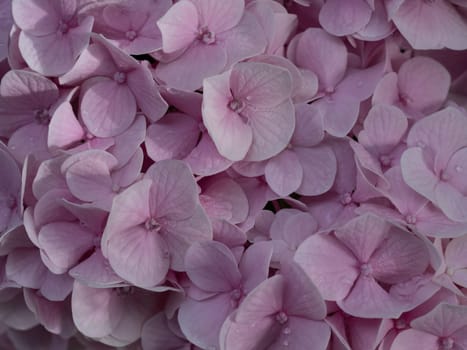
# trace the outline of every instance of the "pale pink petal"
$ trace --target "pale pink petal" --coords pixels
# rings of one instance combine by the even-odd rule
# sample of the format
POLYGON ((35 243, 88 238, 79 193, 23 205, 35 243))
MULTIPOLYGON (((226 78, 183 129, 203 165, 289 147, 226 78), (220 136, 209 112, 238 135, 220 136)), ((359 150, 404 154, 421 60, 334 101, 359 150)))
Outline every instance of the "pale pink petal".
POLYGON ((138 115, 132 125, 125 131, 121 134, 114 137, 114 145, 108 148, 108 152, 115 156, 118 160, 119 166, 121 166, 128 163, 143 142, 145 137, 146 129, 146 121, 144 116, 138 115))
POLYGON ((323 116, 324 128, 327 132, 333 136, 341 138, 347 135, 357 122, 360 108, 360 101, 351 95, 348 94, 343 91, 339 90, 329 96, 326 96, 315 103, 317 108, 320 108, 323 116))
POLYGON ((6 277, 10 280, 15 282, 24 287, 38 289, 44 281, 47 269, 41 262, 39 251, 37 248, 20 248, 12 251, 8 256, 5 268, 6 277))
POLYGON ((136 103, 135 98, 128 86, 109 79, 103 79, 87 87, 87 89, 81 92, 81 97, 80 112, 84 123, 91 133, 97 136, 104 137, 108 137, 118 135, 127 129, 132 123, 136 114, 136 103))
POLYGON ((266 242, 257 242, 249 247, 243 254, 239 264, 239 269, 242 276, 242 280, 243 290, 248 293, 258 286, 261 283, 268 278, 269 270, 272 254, 272 247, 266 242))
POLYGON ((324 350, 328 347, 331 337, 331 331, 329 326, 323 321, 317 321, 295 317, 290 317, 290 319, 287 327, 291 331, 290 336, 285 336, 279 337, 273 345, 267 348, 271 350, 278 350, 286 348, 289 349, 305 349, 313 343, 313 350, 324 350))
POLYGON ((51 119, 49 126, 47 143, 49 148, 53 149, 56 148, 63 148, 72 144, 82 139, 84 135, 84 130, 74 114, 71 104, 68 102, 63 102, 55 111, 51 119))
POLYGON ((359 31, 365 27, 370 20, 372 14, 372 10, 366 1, 362 0, 353 0, 342 2, 338 0, 327 0, 323 6, 319 14, 319 19, 320 23, 327 32, 337 36, 343 36, 352 34, 359 31))
POLYGON ((325 300, 340 300, 346 297, 358 276, 359 272, 356 268, 357 261, 353 254, 342 244, 336 239, 330 235, 320 234, 316 234, 304 241, 297 249, 294 259, 303 269, 316 285, 323 296, 325 300))
POLYGON ((454 305, 443 302, 439 304, 432 310, 428 313, 412 321, 411 324, 412 328, 428 333, 442 337, 450 336, 453 333, 467 325, 467 307, 464 305, 454 305))
POLYGON ((15 158, 19 163, 23 163, 27 156, 30 154, 34 155, 39 160, 44 160, 50 158, 50 154, 47 145, 47 135, 48 129, 46 125, 31 123, 19 129, 12 135, 8 141, 8 147, 15 158))
POLYGON ((454 187, 460 192, 464 194, 467 193, 467 185, 465 182, 465 172, 467 169, 467 148, 462 148, 453 153, 446 167, 442 173, 443 178, 447 180, 454 187))
POLYGON ((435 193, 435 203, 443 212, 449 219, 460 222, 465 222, 467 219, 467 197, 461 193, 451 185, 443 181, 442 181, 436 186, 435 193))
POLYGON ((302 147, 311 147, 316 145, 323 140, 325 135, 324 132, 323 118, 322 111, 313 104, 300 103, 295 105, 296 119, 296 126, 291 141, 292 145, 302 147))
POLYGON ((28 31, 38 36, 47 35, 52 33, 57 30, 59 24, 60 16, 61 15, 51 1, 47 0, 35 0, 31 1, 25 0, 20 0, 18 1, 12 2, 12 12, 15 23, 19 27, 24 31, 28 31))

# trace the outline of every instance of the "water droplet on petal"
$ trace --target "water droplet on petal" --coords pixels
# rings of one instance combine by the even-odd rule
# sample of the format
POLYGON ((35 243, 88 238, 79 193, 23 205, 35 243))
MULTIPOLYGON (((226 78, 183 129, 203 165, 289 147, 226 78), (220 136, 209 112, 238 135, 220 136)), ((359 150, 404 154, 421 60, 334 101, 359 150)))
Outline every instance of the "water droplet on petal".
POLYGON ((285 324, 288 320, 288 317, 286 313, 282 311, 278 312, 280 313, 277 313, 275 318, 277 322, 281 324, 285 324))
POLYGON ((285 327, 282 331, 283 334, 288 335, 292 332, 291 331, 290 327, 285 327))

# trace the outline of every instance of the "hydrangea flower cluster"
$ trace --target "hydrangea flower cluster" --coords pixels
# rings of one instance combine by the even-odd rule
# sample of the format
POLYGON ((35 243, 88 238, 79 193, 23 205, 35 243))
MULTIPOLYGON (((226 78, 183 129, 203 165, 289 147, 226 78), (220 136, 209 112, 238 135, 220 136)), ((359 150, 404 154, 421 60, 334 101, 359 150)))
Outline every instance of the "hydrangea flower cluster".
POLYGON ((413 350, 467 350, 467 0, 0 0, 0 348, 4 349, 253 350, 413 350))

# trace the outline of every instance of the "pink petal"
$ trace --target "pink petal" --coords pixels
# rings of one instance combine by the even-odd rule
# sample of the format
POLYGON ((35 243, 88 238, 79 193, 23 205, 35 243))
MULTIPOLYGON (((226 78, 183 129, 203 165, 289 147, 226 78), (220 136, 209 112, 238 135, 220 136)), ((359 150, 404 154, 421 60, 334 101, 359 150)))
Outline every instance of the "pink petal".
POLYGON ((398 334, 391 346, 391 350, 411 350, 415 347, 421 347, 427 350, 439 350, 439 339, 437 336, 423 332, 413 329, 408 329, 398 334))
POLYGON ((311 147, 316 145, 323 140, 324 136, 325 136, 323 127, 323 118, 322 111, 313 104, 300 103, 295 105, 296 117, 296 126, 291 142, 294 146, 307 147, 311 147))
POLYGON ((53 272, 58 274, 66 272, 77 263, 86 252, 94 246, 94 242, 96 234, 82 227, 78 224, 70 223, 58 222, 46 225, 42 227, 39 233, 39 243, 41 248, 47 255, 50 260, 58 269, 53 272))
POLYGON ((296 64, 301 67, 306 68, 314 72, 318 77, 320 90, 333 90, 342 79, 345 73, 347 66, 347 51, 343 42, 339 39, 330 35, 321 29, 315 28, 309 28, 299 37, 296 49, 296 64))
POLYGON ((38 160, 44 160, 50 158, 50 154, 47 145, 47 133, 48 129, 46 125, 35 124, 29 124, 17 130, 10 138, 8 142, 8 147, 11 151, 12 154, 19 163, 23 163, 26 158, 29 154, 33 154, 38 160))
POLYGON ((463 305, 455 305, 444 303, 439 304, 432 310, 428 313, 412 321, 411 324, 412 328, 428 333, 442 337, 450 336, 453 333, 467 325, 467 308, 463 305))
POLYGON ((353 288, 346 298, 341 301, 337 301, 338 304, 343 311, 353 316, 367 318, 397 318, 402 314, 402 310, 398 307, 396 303, 382 287, 370 276, 369 277, 361 275, 357 280, 353 288))
POLYGON ((290 100, 286 100, 281 104, 273 108, 255 109, 251 108, 249 118, 252 135, 252 144, 245 158, 244 159, 250 161, 261 161, 276 155, 286 148, 290 141, 295 127, 294 106, 290 100))
POLYGON ((110 264, 118 275, 135 285, 142 287, 152 287, 157 285, 164 281, 169 268, 170 263, 168 250, 165 242, 157 233, 149 232, 142 226, 137 226, 121 232, 115 233, 109 238, 108 242, 107 253, 110 264))
POLYGON ((449 219, 460 222, 465 222, 467 219, 467 197, 461 193, 451 185, 441 180, 437 186, 435 192, 435 203, 443 212, 449 219))
POLYGON ((123 305, 120 301, 117 293, 109 289, 103 289, 91 288, 75 281, 71 300, 73 320, 78 330, 88 337, 93 337, 97 338, 105 336, 111 333, 118 324, 123 316, 123 305))
POLYGON ((208 27, 213 33, 220 33, 231 29, 237 25, 242 17, 244 12, 244 2, 235 0, 228 0, 220 2, 213 0, 192 0, 198 10, 200 25, 208 27))
POLYGON ((114 137, 114 144, 107 151, 114 155, 118 160, 119 166, 127 164, 137 151, 139 147, 143 142, 145 137, 146 129, 146 121, 144 116, 139 115, 128 129, 121 134, 114 137))
POLYGON ((185 264, 188 276, 192 282, 200 288, 206 291, 217 292, 228 292, 238 287, 241 278, 235 258, 230 250, 223 244, 216 242, 207 241, 196 243, 187 250, 185 257, 185 264))
POLYGON ((71 69, 79 55, 88 44, 93 23, 93 17, 86 17, 78 27, 72 28, 64 35, 60 32, 54 33, 44 36, 34 36, 25 32, 20 32, 19 43, 19 47, 22 55, 29 67, 42 74, 50 76, 56 76, 61 75, 67 72, 71 69))
POLYGON ((341 138, 347 135, 357 122, 360 108, 360 101, 351 95, 345 92, 345 90, 338 90, 338 91, 329 96, 323 98, 315 102, 317 108, 320 108, 323 115, 324 127, 325 131, 326 131, 333 136, 341 138))
POLYGON ((196 39, 199 21, 197 8, 193 2, 185 0, 177 3, 172 6, 163 17, 158 20, 157 23, 162 35, 162 50, 167 53, 172 53, 185 48, 196 39))
POLYGON ((352 251, 361 263, 367 263, 374 252, 381 245, 388 234, 390 228, 391 228, 390 224, 382 219, 370 214, 366 214, 353 219, 341 228, 336 230, 335 233, 336 237, 352 251))
POLYGON ((436 61, 430 58, 421 56, 415 57, 405 62, 399 69, 398 78, 399 94, 407 107, 421 112, 427 114, 437 111, 442 105, 446 99, 451 82, 451 78, 446 68, 436 61))
POLYGON ((36 0, 32 1, 24 0, 18 0, 20 1, 15 1, 12 7, 12 12, 14 20, 17 26, 21 28, 22 30, 31 32, 35 35, 40 36, 50 34, 57 30, 60 15, 53 3, 47 0, 36 0))
POLYGON ((15 282, 24 287, 38 289, 44 281, 47 269, 42 263, 40 259, 40 255, 38 249, 34 248, 20 248, 12 251, 8 256, 5 268, 5 274, 8 279, 15 282))
POLYGON ((390 284, 394 284, 406 281, 411 278, 422 274, 428 266, 429 262, 429 255, 425 245, 421 240, 409 232, 398 229, 393 229, 388 235, 388 237, 372 256, 369 262, 373 270, 373 276, 379 281, 390 284))
POLYGON ((325 2, 319 14, 319 19, 320 23, 327 32, 337 36, 343 36, 352 34, 359 31, 365 27, 370 20, 372 14, 372 10, 366 1, 362 0, 354 0, 342 2, 338 0, 330 0, 325 2))
POLYGON ((405 1, 398 9, 396 13, 391 18, 401 33, 415 49, 439 49, 445 47, 456 50, 462 50, 467 48, 467 25, 458 11, 453 5, 448 2, 439 2, 427 4, 423 0, 405 1))
POLYGON ((296 191, 302 183, 303 175, 302 167, 298 157, 295 153, 289 150, 285 150, 276 156, 270 159, 267 164, 265 170, 265 178, 272 190, 281 196, 286 196, 296 191))
POLYGON ((296 192, 305 195, 318 195, 324 193, 330 189, 334 182, 337 170, 336 158, 334 152, 329 147, 323 146, 317 146, 319 147, 307 148, 297 147, 294 149, 303 170, 303 177, 301 185, 296 192))
POLYGON ((242 281, 243 289, 247 294, 268 278, 269 269, 272 255, 272 251, 271 246, 266 243, 257 242, 249 247, 243 254, 239 264, 239 269, 242 276, 242 281))
POLYGON ((267 349, 276 350, 285 348, 294 349, 305 349, 313 344, 313 350, 324 350, 328 347, 331 337, 331 331, 329 326, 323 321, 317 321, 295 317, 291 317, 287 326, 291 332, 290 336, 285 336, 279 337, 274 344, 267 349))
POLYGON ((320 234, 315 234, 304 241, 297 249, 294 259, 303 269, 316 285, 323 296, 325 300, 339 300, 344 298, 349 292, 358 276, 359 272, 355 267, 357 262, 353 254, 342 244, 336 239, 330 235, 320 234))
POLYGON ((235 161, 243 159, 246 155, 253 141, 253 133, 252 128, 243 121, 238 114, 228 108, 230 94, 229 75, 229 71, 224 74, 206 79, 203 88, 204 95, 203 104, 203 121, 220 154, 228 159, 235 161))
POLYGON ((102 137, 108 137, 118 135, 127 129, 132 123, 136 114, 136 103, 135 98, 128 86, 109 79, 103 79, 87 87, 88 88, 82 92, 80 109, 83 122, 92 134, 102 137))

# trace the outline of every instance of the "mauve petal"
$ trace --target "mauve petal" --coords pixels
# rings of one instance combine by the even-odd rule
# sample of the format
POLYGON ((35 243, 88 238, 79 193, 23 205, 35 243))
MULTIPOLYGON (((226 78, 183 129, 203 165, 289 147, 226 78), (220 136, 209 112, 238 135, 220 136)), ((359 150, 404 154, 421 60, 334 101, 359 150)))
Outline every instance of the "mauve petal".
POLYGON ((220 33, 229 30, 237 25, 242 17, 244 12, 244 2, 236 0, 228 0, 221 2, 214 0, 192 0, 198 11, 201 25, 209 28, 214 33, 220 33))
POLYGON ((170 260, 169 252, 166 244, 163 238, 156 232, 151 232, 147 230, 142 226, 137 226, 122 232, 115 233, 109 238, 108 242, 107 253, 110 264, 117 274, 126 280, 137 286, 143 287, 152 287, 157 285, 164 281, 169 268, 170 260))
POLYGON ((296 147, 294 150, 297 156, 303 171, 303 176, 301 184, 297 190, 297 193, 304 195, 316 195, 323 194, 331 188, 335 180, 337 169, 337 164, 334 152, 328 146, 316 146, 318 147, 308 148, 296 147))
POLYGON ((303 242, 298 248, 295 254, 294 260, 300 265, 310 278, 316 285, 323 296, 325 300, 341 300, 347 296, 359 274, 357 268, 358 262, 350 250, 349 250, 335 238, 330 235, 322 234, 315 234, 303 242))
POLYGON ((67 183, 71 193, 77 198, 83 201, 88 202, 101 201, 113 195, 112 180, 110 176, 110 169, 105 163, 96 161, 92 159, 86 159, 69 166, 65 175, 67 183))
POLYGON ((96 249, 96 251, 88 258, 68 271, 71 277, 81 283, 94 288, 105 288, 119 285, 119 284, 123 283, 123 279, 117 275, 115 273, 110 266, 108 260, 104 258, 101 251, 96 249))
POLYGON ((149 157, 155 161, 159 161, 165 159, 183 159, 193 150, 197 143, 200 132, 198 122, 193 118, 187 115, 179 113, 170 113, 157 123, 152 124, 147 128, 145 146, 149 157))
POLYGON ((191 299, 185 300, 180 307, 178 315, 178 320, 182 331, 190 342, 204 349, 217 348, 219 344, 219 334, 223 323, 227 317, 234 309, 231 303, 231 296, 227 293, 223 293, 202 301, 198 301, 191 299))
POLYGON ((298 157, 293 151, 285 150, 276 156, 270 159, 267 164, 265 170, 265 177, 268 184, 274 192, 283 197, 284 197, 296 191, 302 183, 303 175, 303 170, 298 157))
POLYGON ((311 147, 316 145, 323 140, 325 135, 324 132, 323 118, 322 111, 313 104, 302 103, 295 105, 296 126, 292 137, 291 144, 295 146, 304 147, 311 147))
MULTIPOLYGON (((59 97, 59 91, 56 85, 50 80, 37 73, 24 70, 10 70, 3 76, 0 87, 0 93, 8 108, 19 112, 24 111, 33 111, 36 109, 48 109, 59 97)), ((33 114, 31 114, 31 121, 33 118, 33 114)))
POLYGON ((323 115, 324 127, 325 131, 326 131, 333 136, 341 138, 345 137, 351 130, 357 122, 360 108, 360 101, 351 95, 345 92, 345 90, 339 90, 329 96, 326 96, 315 103, 317 108, 320 108, 323 115))
POLYGON ((168 106, 164 99, 160 95, 158 88, 153 79, 151 73, 146 65, 142 64, 139 69, 137 69, 127 74, 127 84, 134 95, 138 106, 148 119, 153 122, 159 120, 167 112, 168 106))
POLYGON ((376 87, 373 93, 372 100, 373 105, 381 104, 392 105, 396 105, 399 101, 398 74, 394 72, 389 72, 381 78, 376 87))
POLYGON ((199 22, 197 7, 190 1, 185 0, 172 5, 165 15, 158 20, 157 23, 162 35, 162 48, 165 53, 173 53, 185 48, 195 40, 197 35, 199 22))
POLYGON ((361 275, 356 281, 352 289, 345 299, 336 301, 340 308, 345 312, 353 316, 367 318, 397 318, 401 315, 403 310, 399 307, 395 300, 370 276, 361 275))
POLYGON ((344 78, 337 87, 336 90, 341 93, 350 95, 358 101, 363 101, 371 97, 377 85, 383 76, 384 72, 384 64, 380 63, 364 69, 350 69, 344 78))
POLYGON ((39 233, 39 246, 47 255, 50 260, 58 269, 55 273, 65 273, 70 268, 77 264, 83 255, 94 246, 94 242, 96 234, 76 223, 72 223, 57 222, 43 226, 39 233))
POLYGON ((138 226, 144 223, 150 216, 149 208, 148 204, 149 200, 149 193, 151 185, 151 181, 147 180, 143 180, 136 183, 118 195, 114 198, 112 208, 102 238, 102 249, 105 257, 107 254, 107 249, 108 241, 113 235, 138 226))
POLYGON ((456 151, 451 157, 447 164, 446 168, 443 170, 442 175, 448 182, 460 192, 464 194, 467 193, 467 185, 465 182, 465 172, 467 169, 467 147, 456 151))
POLYGON ((154 164, 146 171, 145 178, 152 180, 152 184, 149 199, 149 209, 154 218, 164 218, 164 220, 172 221, 182 220, 191 217, 197 208, 199 202, 198 197, 198 192, 194 178, 189 168, 183 161, 173 160, 164 160, 154 164))
POLYGON ((142 347, 145 350, 164 348, 173 349, 188 350, 191 346, 186 339, 183 339, 177 336, 172 330, 168 324, 168 321, 164 312, 160 312, 153 317, 146 321, 142 329, 141 341, 142 347))
POLYGON ((257 242, 252 245, 244 252, 239 264, 239 269, 241 273, 242 277, 243 290, 248 293, 258 286, 261 283, 268 278, 269 269, 272 255, 272 247, 266 242, 257 242))
POLYGON ((191 281, 197 286, 205 291, 214 292, 228 292, 238 287, 240 283, 241 276, 237 266, 236 260, 231 251, 224 245, 220 243, 212 241, 206 241, 204 242, 198 242, 192 245, 187 251, 185 255, 185 261, 186 271, 191 281))
POLYGON ((294 262, 286 263, 281 266, 281 272, 284 276, 286 281, 286 286, 284 290, 284 308, 289 315, 310 320, 323 320, 327 315, 326 305, 318 289, 310 278, 300 266, 294 262))
POLYGON ((459 222, 467 222, 467 197, 461 193, 451 185, 443 181, 442 181, 436 186, 435 193, 435 203, 449 219, 459 222))
POLYGON ((417 329, 408 329, 398 334, 391 345, 390 350, 411 350, 419 347, 428 350, 439 350, 439 339, 437 336, 416 330, 417 329))
POLYGON ((8 279, 17 283, 26 288, 39 289, 45 278, 47 272, 47 268, 43 264, 41 260, 39 250, 36 248, 20 248, 12 251, 8 256, 5 268, 5 273, 8 279))
POLYGON ((372 14, 372 10, 366 1, 362 0, 353 0, 342 2, 339 0, 327 0, 323 6, 319 14, 319 22, 327 32, 337 36, 341 36, 350 35, 363 29, 369 22, 372 14))
POLYGON ((41 36, 50 34, 56 31, 58 28, 61 15, 56 8, 53 1, 47 0, 20 0, 12 2, 12 14, 16 25, 24 31, 27 31, 34 35, 41 36))
POLYGON ((424 242, 419 239, 411 233, 399 229, 395 229, 389 232, 388 237, 373 254, 369 262, 373 271, 372 275, 379 281, 390 284, 394 284, 406 281, 411 278, 421 274, 425 271, 429 263, 429 255, 424 242))
POLYGON ((328 90, 332 91, 342 79, 345 73, 347 66, 347 51, 343 42, 339 39, 318 28, 309 28, 301 34, 298 40, 296 51, 296 59, 295 63, 299 66, 310 70, 317 74, 320 86, 320 90, 328 90))
POLYGON ((47 139, 48 127, 45 125, 35 123, 26 125, 13 133, 8 142, 8 146, 12 154, 19 163, 23 163, 27 156, 30 154, 34 155, 39 160, 43 160, 51 158, 47 145, 47 139))
POLYGON ((467 236, 464 236, 451 240, 448 244, 445 251, 445 260, 447 266, 455 269, 460 268, 467 268, 467 236))
POLYGON ((56 33, 39 37, 33 36, 25 32, 21 32, 19 38, 19 47, 22 55, 30 68, 42 74, 49 76, 59 76, 69 71, 73 66, 80 53, 83 51, 88 44, 93 24, 93 17, 86 17, 78 27, 70 29, 66 34, 56 33))
POLYGON ((203 98, 203 121, 216 147, 220 154, 230 160, 236 161, 241 160, 245 157, 253 141, 253 133, 252 128, 243 121, 238 114, 228 108, 228 105, 232 97, 230 92, 229 77, 230 71, 223 74, 209 78, 204 81, 203 88, 204 93, 203 98))
POLYGON ((105 137, 115 136, 125 131, 133 123, 136 113, 136 101, 132 92, 128 86, 109 79, 103 79, 87 87, 81 94, 80 112, 84 123, 91 133, 96 136, 105 137))
POLYGON ((405 106, 411 109, 419 111, 425 114, 433 113, 441 107, 447 97, 451 82, 451 78, 447 69, 435 60, 428 57, 417 56, 403 63, 398 72, 398 84, 400 97, 405 106))
POLYGON ((413 1, 404 1, 392 17, 394 23, 401 33, 415 49, 439 49, 445 47, 455 50, 463 50, 467 48, 467 25, 458 11, 450 2, 443 2, 427 3, 422 0, 415 0, 413 1))
POLYGON ((269 350, 280 350, 286 348, 286 349, 295 350, 307 349, 313 343, 313 350, 323 350, 327 349, 331 338, 331 328, 323 321, 317 321, 295 317, 290 317, 287 327, 291 331, 290 335, 281 335, 274 344, 267 348, 269 350))
POLYGON ((203 84, 204 79, 222 72, 226 64, 227 59, 226 55, 225 48, 219 44, 206 45, 198 41, 193 44, 178 58, 168 63, 160 62, 157 66, 155 71, 156 77, 166 85, 178 89, 190 91, 194 91, 200 88, 203 84))
POLYGON ((91 288, 75 281, 71 302, 73 320, 78 330, 88 337, 93 337, 98 338, 103 337, 111 333, 117 326, 123 316, 123 305, 120 301, 118 295, 112 289, 96 288, 91 288))
POLYGON ((146 129, 146 121, 143 115, 138 115, 133 123, 127 130, 120 134, 114 137, 114 145, 108 148, 108 152, 114 155, 118 160, 119 167, 128 163, 143 142, 145 137, 146 129))

